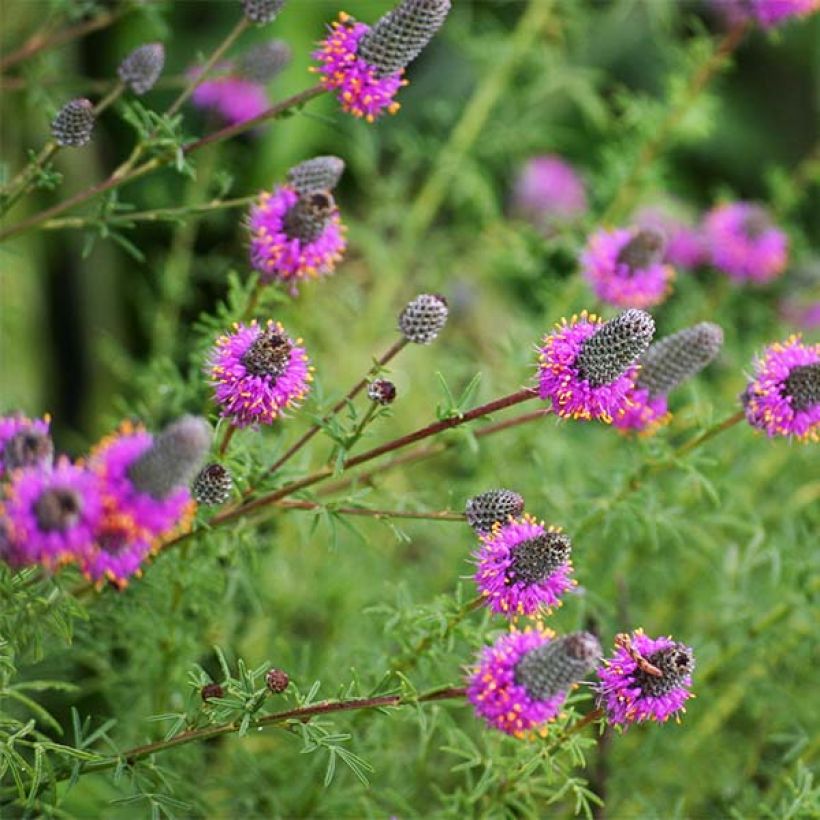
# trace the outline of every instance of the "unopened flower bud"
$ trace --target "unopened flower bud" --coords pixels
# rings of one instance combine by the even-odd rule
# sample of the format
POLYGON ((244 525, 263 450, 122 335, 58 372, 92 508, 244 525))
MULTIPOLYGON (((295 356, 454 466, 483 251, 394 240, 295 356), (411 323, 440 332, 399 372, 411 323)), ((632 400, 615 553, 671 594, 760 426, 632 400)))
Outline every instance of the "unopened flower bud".
POLYGON ((279 668, 271 668, 266 674, 266 685, 269 691, 274 694, 280 694, 286 690, 289 684, 289 676, 285 671, 279 668))
POLYGON ((285 0, 242 0, 244 15, 251 22, 260 25, 269 23, 273 21, 281 10, 285 3, 285 0))
POLYGON ((368 387, 367 393, 369 398, 373 401, 381 405, 389 405, 395 400, 397 393, 395 385, 390 380, 380 379, 375 379, 368 387))
POLYGON ((83 98, 79 98, 70 101, 63 106, 52 121, 51 126, 52 134, 56 142, 63 147, 80 147, 86 145, 91 139, 95 123, 95 118, 93 112, 94 107, 90 100, 83 98))
POLYGON ((516 492, 506 489, 495 489, 483 493, 468 499, 465 510, 467 521, 472 528, 479 534, 486 534, 492 530, 495 523, 506 523, 510 517, 517 518, 524 512, 524 498, 516 492))
POLYGON ((405 339, 410 342, 421 344, 428 344, 435 340, 445 325, 448 317, 448 307, 446 299, 442 296, 437 294, 421 294, 407 304, 398 319, 398 326, 405 339))
POLYGON ((331 219, 335 209, 335 202, 331 193, 327 190, 311 192, 301 196, 285 215, 283 222, 284 230, 289 238, 299 240, 303 243, 308 243, 317 239, 324 231, 331 219))
POLYGON ((211 463, 203 468, 196 477, 192 485, 192 494, 195 500, 200 504, 208 506, 217 506, 225 503, 230 497, 233 483, 231 474, 225 467, 217 463, 211 463))
POLYGON ((124 83, 137 95, 142 95, 148 92, 156 83, 163 69, 165 60, 165 49, 161 43, 150 43, 139 47, 129 54, 121 63, 117 72, 120 80, 124 83))
POLYGON ((170 424, 155 438, 151 447, 128 468, 128 476, 136 489, 159 500, 166 498, 179 486, 187 486, 200 467, 210 447, 212 432, 210 425, 202 417, 184 416, 170 424))
POLYGON ((296 190, 299 194, 303 194, 315 191, 329 191, 335 188, 345 168, 345 163, 341 158, 331 155, 326 156, 318 156, 300 163, 289 170, 287 177, 288 184, 296 190))
POLYGON ((285 42, 278 40, 273 40, 255 46, 245 52, 236 60, 235 67, 236 73, 246 79, 259 84, 266 84, 284 69, 290 62, 292 58, 292 50, 285 42))
POLYGON ((524 655, 515 667, 515 680, 517 684, 523 686, 530 697, 536 700, 546 700, 567 689, 582 679, 586 673, 597 665, 602 653, 600 644, 595 636, 586 632, 577 632, 554 640, 524 655))
POLYGON ((203 686, 200 693, 203 701, 207 701, 212 698, 222 698, 224 695, 224 689, 219 683, 210 683, 203 686))

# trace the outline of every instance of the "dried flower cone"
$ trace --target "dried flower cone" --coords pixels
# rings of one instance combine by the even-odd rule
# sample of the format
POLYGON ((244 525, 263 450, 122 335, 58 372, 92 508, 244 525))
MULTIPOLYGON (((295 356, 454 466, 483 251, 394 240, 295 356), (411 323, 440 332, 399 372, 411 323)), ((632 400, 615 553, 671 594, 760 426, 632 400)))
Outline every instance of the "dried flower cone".
POLYGON ((247 19, 253 23, 260 25, 269 23, 274 20, 285 4, 285 0, 242 0, 244 14, 247 19))
POLYGON ((305 161, 291 168, 287 176, 288 184, 300 194, 316 191, 331 191, 336 187, 345 169, 345 162, 337 156, 319 156, 305 161))
POLYGON ((51 123, 52 134, 56 142, 63 147, 80 147, 86 145, 91 139, 95 123, 94 107, 90 100, 82 98, 69 101, 62 107, 51 123))
POLYGON ((219 506, 229 500, 233 485, 231 473, 223 466, 217 463, 212 463, 204 467, 195 478, 192 487, 192 495, 198 503, 207 506, 219 506))
POLYGON ((522 514, 525 506, 523 497, 516 492, 506 489, 494 489, 470 498, 467 502, 465 512, 468 523, 478 534, 485 534, 491 531, 495 523, 504 523, 511 517, 516 518, 522 514))
POLYGON ((655 326, 653 318, 643 310, 630 309, 623 312, 605 324, 591 337, 585 343, 577 361, 578 370, 594 388, 612 382, 628 369, 647 349, 654 333, 655 326))
POLYGON ((515 667, 515 678, 517 683, 525 688, 529 696, 536 700, 546 700, 567 689, 581 680, 597 663, 602 654, 600 643, 592 634, 585 632, 577 632, 554 640, 524 655, 515 667))
POLYGON ((407 341, 419 344, 428 344, 435 340, 445 325, 448 317, 448 306, 444 297, 436 294, 421 294, 411 301, 400 314, 398 322, 399 329, 407 341))
POLYGON ((129 54, 121 63, 117 72, 120 79, 125 84, 137 95, 142 95, 148 92, 156 83, 163 69, 165 60, 165 49, 161 43, 151 43, 139 47, 129 54))
POLYGON ((284 42, 277 39, 257 45, 245 52, 236 60, 235 69, 237 74, 253 83, 266 84, 284 69, 292 61, 292 49, 284 42))

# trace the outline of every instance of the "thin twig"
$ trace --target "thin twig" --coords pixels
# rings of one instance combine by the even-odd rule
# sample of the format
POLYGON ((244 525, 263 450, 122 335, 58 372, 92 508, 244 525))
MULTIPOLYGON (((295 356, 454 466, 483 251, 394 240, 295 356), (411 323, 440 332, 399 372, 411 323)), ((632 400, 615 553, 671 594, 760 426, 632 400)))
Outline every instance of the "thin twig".
POLYGON ((331 513, 344 515, 368 517, 376 519, 408 519, 446 521, 463 523, 466 519, 464 514, 447 511, 436 511, 432 512, 375 509, 355 507, 328 507, 320 503, 301 500, 289 500, 283 499, 276 503, 277 507, 284 509, 305 510, 326 510, 331 513))

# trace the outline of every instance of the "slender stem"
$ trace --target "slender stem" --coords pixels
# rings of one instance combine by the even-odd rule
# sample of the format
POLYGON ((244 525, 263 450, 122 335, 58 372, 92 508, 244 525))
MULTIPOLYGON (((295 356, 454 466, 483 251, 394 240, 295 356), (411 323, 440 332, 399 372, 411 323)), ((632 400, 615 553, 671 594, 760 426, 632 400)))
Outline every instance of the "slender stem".
POLYGON ((27 59, 45 49, 53 48, 89 33, 108 27, 131 11, 132 7, 129 3, 121 8, 106 12, 93 19, 75 25, 49 36, 38 33, 34 34, 23 46, 0 60, 0 72, 5 71, 14 65, 27 59))
POLYGON ((365 388, 373 376, 381 371, 407 344, 407 340, 402 337, 391 345, 389 349, 378 359, 374 363, 365 376, 353 386, 343 398, 332 407, 329 413, 322 417, 321 421, 310 428, 278 459, 257 479, 256 483, 246 488, 244 495, 249 497, 259 485, 276 472, 308 443, 321 429, 327 423, 365 388))
POLYGON ((121 81, 117 81, 103 98, 93 109, 93 114, 95 118, 101 114, 121 96, 127 86, 121 81))
MULTIPOLYGON (((343 712, 391 707, 399 707, 412 704, 462 699, 467 691, 462 687, 447 686, 434 689, 414 697, 395 695, 385 695, 373 697, 328 701, 265 715, 254 721, 254 728, 276 725, 291 720, 306 722, 315 716, 343 712)), ((158 753, 192 743, 238 732, 242 721, 237 721, 185 731, 168 739, 135 747, 107 760, 91 762, 81 767, 80 774, 101 771, 114 768, 123 761, 130 765, 158 753)), ((57 779, 66 779, 70 772, 59 775, 57 779)))
POLYGON ((503 57, 477 88, 441 151, 435 168, 421 189, 404 221, 404 244, 409 247, 421 236, 432 222, 460 166, 476 141, 482 134, 489 116, 511 80, 515 68, 523 55, 527 54, 552 17, 554 3, 550 0, 531 0, 510 38, 503 57))
MULTIPOLYGON (((60 87, 79 88, 87 94, 106 92, 110 85, 110 80, 81 77, 53 77, 51 78, 38 78, 36 82, 37 87, 60 87)), ((153 90, 170 89, 180 89, 184 87, 190 82, 190 78, 183 74, 160 77, 153 86, 153 90)), ((3 77, 1 81, 3 92, 14 92, 27 90, 30 86, 25 77, 3 77)))
POLYGON ((651 166, 695 101, 712 79, 724 65, 741 41, 748 27, 747 21, 742 21, 731 28, 720 41, 710 56, 691 76, 679 104, 670 111, 657 129, 653 131, 639 152, 636 160, 613 200, 600 220, 604 223, 608 223, 618 219, 631 208, 638 191, 639 183, 646 170, 651 166))
POLYGON ((231 440, 236 430, 236 429, 233 425, 229 425, 226 430, 218 449, 218 453, 220 457, 224 456, 227 450, 231 440))
POLYGON ((422 512, 361 508, 357 507, 327 507, 319 503, 302 500, 282 500, 277 502, 276 506, 283 509, 306 510, 327 510, 331 512, 344 515, 368 517, 378 519, 408 519, 462 522, 466 520, 464 514, 446 511, 422 512))
MULTIPOLYGON (((60 214, 101 194, 130 182, 168 164, 176 158, 176 151, 160 157, 155 157, 124 173, 119 169, 115 171, 106 179, 76 194, 68 199, 34 215, 27 219, 0 232, 0 242, 16 236, 36 227, 60 214)), ((292 108, 302 105, 325 90, 320 84, 290 97, 271 107, 254 119, 215 132, 202 139, 185 144, 182 149, 184 154, 190 154, 213 142, 222 141, 243 132, 265 120, 277 118, 292 108)))

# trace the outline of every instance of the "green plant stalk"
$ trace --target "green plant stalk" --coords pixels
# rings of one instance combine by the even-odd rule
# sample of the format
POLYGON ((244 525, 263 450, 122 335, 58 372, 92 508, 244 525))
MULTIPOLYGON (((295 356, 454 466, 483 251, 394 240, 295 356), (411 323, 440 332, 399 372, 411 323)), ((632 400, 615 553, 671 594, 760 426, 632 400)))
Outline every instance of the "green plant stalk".
POLYGON ((445 521, 465 523, 466 519, 464 514, 447 511, 423 512, 363 508, 357 507, 327 507, 320 503, 303 500, 291 500, 283 499, 275 504, 281 509, 304 510, 308 511, 325 510, 335 514, 373 518, 378 520, 401 519, 445 521))
POLYGON ((493 109, 512 79, 514 69, 552 19, 554 0, 530 0, 510 38, 505 56, 476 89, 466 106, 461 117, 441 151, 435 168, 419 192, 404 222, 403 246, 408 249, 421 237, 434 219, 461 164, 481 134, 493 109))

